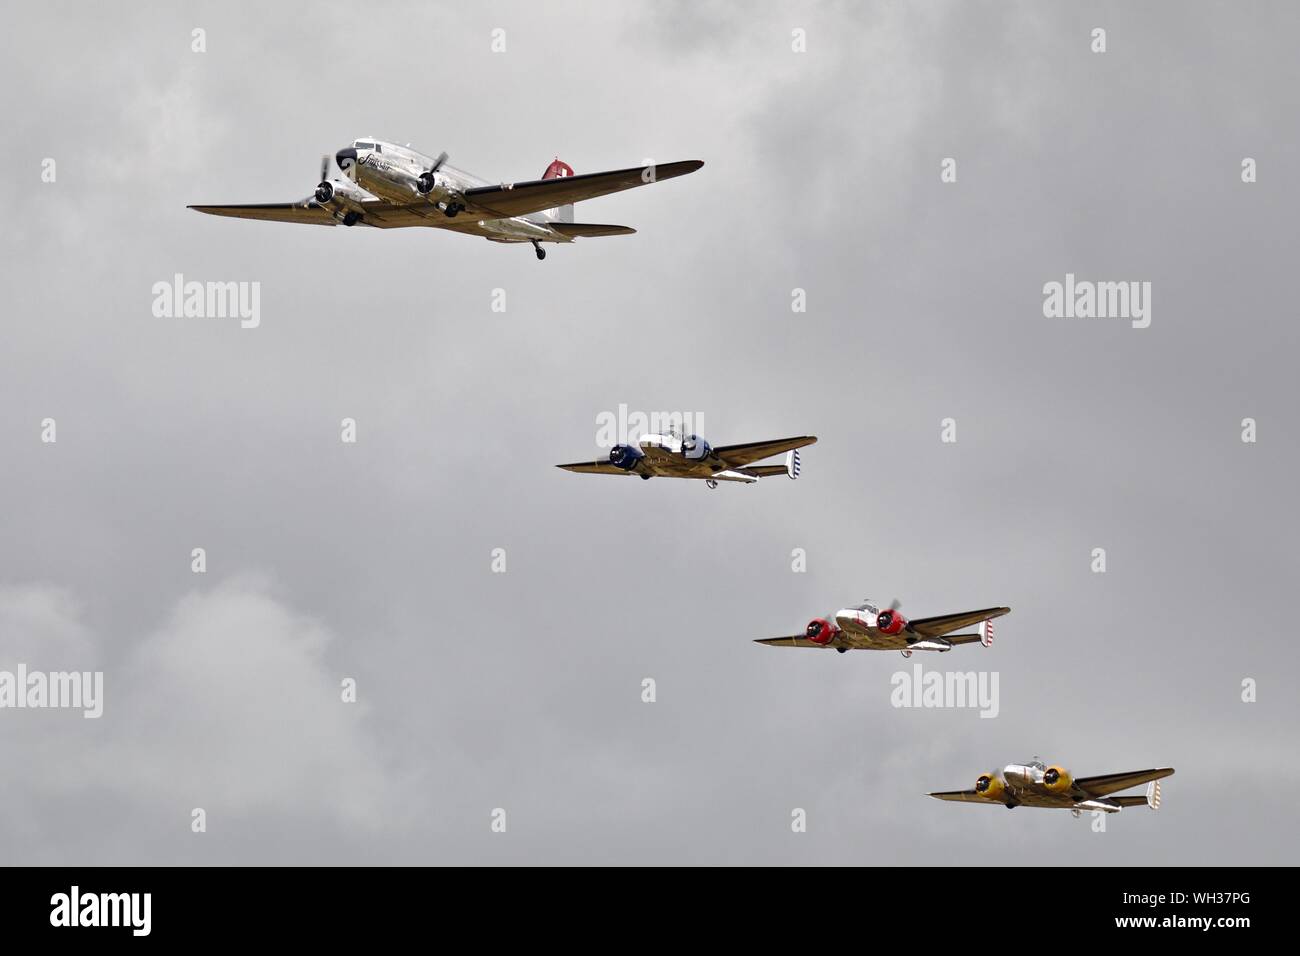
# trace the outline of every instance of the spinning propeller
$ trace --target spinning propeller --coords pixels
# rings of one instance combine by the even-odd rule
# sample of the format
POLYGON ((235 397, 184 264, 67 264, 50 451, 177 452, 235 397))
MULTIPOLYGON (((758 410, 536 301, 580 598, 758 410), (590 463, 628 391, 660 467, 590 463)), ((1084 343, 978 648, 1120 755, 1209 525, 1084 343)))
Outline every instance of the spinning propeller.
MULTIPOLYGON (((876 624, 882 630, 894 633, 890 630, 897 618, 902 617, 896 613, 901 608, 901 602, 896 598, 891 601, 888 608, 878 613, 876 624)), ((904 617, 902 629, 912 632, 912 625, 904 617)))
POLYGON ((427 194, 432 191, 436 184, 436 180, 435 175, 448 158, 448 154, 444 151, 442 151, 429 169, 420 174, 416 182, 417 189, 422 195, 427 194))
POLYGON ((323 205, 327 203, 333 198, 334 188, 330 181, 330 169, 331 157, 327 154, 322 156, 319 183, 313 195, 317 202, 323 205))

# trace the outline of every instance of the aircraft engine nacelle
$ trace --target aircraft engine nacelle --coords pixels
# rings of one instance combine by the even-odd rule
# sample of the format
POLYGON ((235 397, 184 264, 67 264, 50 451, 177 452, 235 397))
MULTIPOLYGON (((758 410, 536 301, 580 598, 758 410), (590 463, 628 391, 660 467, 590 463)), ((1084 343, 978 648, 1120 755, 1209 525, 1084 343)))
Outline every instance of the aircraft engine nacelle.
POLYGON ((689 435, 682 440, 682 448, 684 456, 689 460, 700 461, 709 458, 712 452, 710 444, 702 438, 696 435, 689 435))
POLYGON ((324 206, 328 206, 333 204, 359 207, 362 201, 362 192, 348 180, 324 180, 316 188, 314 195, 316 202, 324 206))
POLYGON ((813 619, 808 625, 805 632, 806 638, 816 644, 825 645, 829 644, 834 638, 838 628, 824 619, 813 619))
POLYGON ((451 193, 451 187, 449 181, 436 173, 426 171, 417 176, 415 182, 415 188, 418 193, 433 202, 441 201, 451 193))
POLYGON ((974 789, 977 794, 992 799, 1001 799, 1006 789, 1004 781, 995 773, 986 773, 977 778, 974 789))
POLYGON ((644 458, 644 454, 638 447, 620 444, 615 446, 610 450, 609 457, 611 464, 625 471, 631 471, 635 469, 637 462, 644 458))
POLYGON ((1068 791, 1072 785, 1073 779, 1069 771, 1063 768, 1053 766, 1047 768, 1044 773, 1043 782, 1044 787, 1050 791, 1056 793, 1068 791))
POLYGON ((346 226, 352 226, 362 219, 364 212, 364 193, 349 180, 329 179, 320 182, 312 196, 318 204, 327 210, 334 220, 346 226))
POLYGON ((903 631, 907 624, 907 619, 896 610, 887 609, 880 612, 877 617, 876 624, 877 629, 886 635, 896 635, 903 631))

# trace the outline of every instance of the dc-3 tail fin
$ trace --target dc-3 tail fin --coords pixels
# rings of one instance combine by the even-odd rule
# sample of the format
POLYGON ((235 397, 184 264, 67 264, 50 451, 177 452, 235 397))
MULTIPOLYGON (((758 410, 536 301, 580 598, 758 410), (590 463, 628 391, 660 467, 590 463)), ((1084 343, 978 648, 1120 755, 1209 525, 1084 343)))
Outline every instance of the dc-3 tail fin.
POLYGON ((1149 782, 1146 793, 1146 804, 1153 810, 1159 810, 1161 801, 1161 791, 1159 779, 1149 782))
POLYGON ((993 625, 991 620, 984 620, 979 626, 979 631, 980 643, 986 648, 991 647, 993 640, 993 625))
POLYGON ((800 454, 798 448, 787 453, 786 458, 786 472, 790 479, 794 480, 799 478, 801 467, 800 454))
MULTIPOLYGON (((542 177, 543 180, 570 177, 574 175, 574 170, 566 163, 560 160, 557 156, 549 165, 542 177)), ((572 203, 553 208, 546 211, 555 222, 574 223, 574 208, 572 203)))

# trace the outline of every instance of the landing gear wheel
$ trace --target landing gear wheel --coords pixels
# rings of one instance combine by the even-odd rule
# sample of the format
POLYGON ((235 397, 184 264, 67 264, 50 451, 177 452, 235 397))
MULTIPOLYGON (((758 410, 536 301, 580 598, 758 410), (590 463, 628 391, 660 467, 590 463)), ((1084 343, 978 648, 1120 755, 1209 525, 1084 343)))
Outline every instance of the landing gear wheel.
POLYGON ((458 203, 448 203, 444 208, 444 214, 450 218, 454 217, 465 208, 463 205, 458 203))
POLYGON ((348 211, 344 216, 342 221, 344 225, 350 227, 355 225, 360 218, 360 214, 354 211, 348 211))
POLYGON ((706 486, 711 490, 715 490, 718 486, 718 482, 713 479, 706 479, 706 486))
POLYGON ((639 476, 644 480, 649 480, 652 476, 647 474, 643 474, 639 476))
POLYGON ((837 652, 841 654, 846 653, 848 649, 849 648, 844 648, 840 647, 842 648, 836 648, 837 652))
POLYGON ((902 649, 900 652, 904 658, 910 658, 913 652, 909 649, 902 649))
POLYGON ((535 250, 536 256, 539 261, 546 259, 546 251, 541 246, 539 242, 534 240, 533 243, 535 250))

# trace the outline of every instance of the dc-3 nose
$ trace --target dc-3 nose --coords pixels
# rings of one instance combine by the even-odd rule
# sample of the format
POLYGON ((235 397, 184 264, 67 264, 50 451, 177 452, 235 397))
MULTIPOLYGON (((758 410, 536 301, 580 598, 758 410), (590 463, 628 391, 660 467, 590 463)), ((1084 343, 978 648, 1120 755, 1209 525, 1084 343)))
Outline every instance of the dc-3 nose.
POLYGON ((355 164, 358 157, 356 149, 352 147, 346 147, 336 152, 335 159, 339 168, 346 171, 349 168, 348 163, 355 164))

